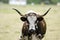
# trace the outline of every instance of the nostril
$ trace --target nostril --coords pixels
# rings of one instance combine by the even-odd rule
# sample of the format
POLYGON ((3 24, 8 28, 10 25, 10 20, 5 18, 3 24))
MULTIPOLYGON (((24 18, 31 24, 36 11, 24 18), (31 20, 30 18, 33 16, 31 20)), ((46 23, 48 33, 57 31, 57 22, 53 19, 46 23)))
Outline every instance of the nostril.
POLYGON ((36 31, 32 29, 31 28, 30 33, 34 33, 36 31))

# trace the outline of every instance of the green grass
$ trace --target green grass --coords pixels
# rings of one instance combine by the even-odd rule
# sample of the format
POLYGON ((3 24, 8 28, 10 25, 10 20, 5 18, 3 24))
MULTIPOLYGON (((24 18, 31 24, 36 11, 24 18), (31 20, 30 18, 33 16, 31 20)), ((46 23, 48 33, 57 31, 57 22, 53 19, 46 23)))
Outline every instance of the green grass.
POLYGON ((25 6, 21 6, 9 5, 3 4, 1 5, 0 6, 0 40, 18 40, 21 33, 21 30, 23 22, 20 20, 20 16, 17 12, 12 9, 13 8, 15 8, 19 10, 22 14, 26 14, 28 12, 26 11, 33 10, 35 11, 40 15, 44 14, 51 6, 51 9, 49 13, 44 17, 46 21, 47 25, 47 31, 45 36, 43 40, 60 40, 60 6, 52 5, 33 5, 35 6, 29 5, 25 6))

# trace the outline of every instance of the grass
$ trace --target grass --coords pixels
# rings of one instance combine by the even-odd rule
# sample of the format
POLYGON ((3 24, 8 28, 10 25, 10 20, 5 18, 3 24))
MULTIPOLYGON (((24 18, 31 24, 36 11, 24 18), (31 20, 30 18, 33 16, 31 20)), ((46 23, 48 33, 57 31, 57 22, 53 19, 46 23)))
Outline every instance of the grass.
POLYGON ((18 15, 18 13, 11 9, 14 8, 15 8, 19 10, 22 14, 26 14, 27 11, 32 10, 37 11, 35 12, 39 13, 39 15, 41 15, 45 13, 50 7, 52 8, 48 14, 44 17, 46 21, 47 25, 47 31, 45 36, 43 40, 60 40, 60 6, 52 5, 33 5, 35 6, 29 5, 25 6, 21 6, 9 5, 4 4, 0 5, 0 40, 19 40, 19 37, 21 33, 21 30, 23 22, 20 20, 20 15, 18 15))

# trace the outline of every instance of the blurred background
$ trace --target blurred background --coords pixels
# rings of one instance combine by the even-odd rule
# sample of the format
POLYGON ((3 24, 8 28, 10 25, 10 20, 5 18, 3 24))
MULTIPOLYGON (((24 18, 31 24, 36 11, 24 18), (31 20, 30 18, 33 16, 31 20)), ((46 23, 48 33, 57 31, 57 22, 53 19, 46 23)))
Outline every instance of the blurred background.
POLYGON ((17 9, 24 15, 25 14, 30 10, 32 10, 36 12, 40 15, 43 15, 50 7, 51 9, 49 12, 44 18, 46 22, 47 26, 47 30, 44 38, 42 39, 45 40, 60 40, 60 0, 0 0, 0 40, 19 40, 21 33, 21 31, 23 23, 20 19, 21 16, 15 11, 11 8, 16 8, 17 9))
POLYGON ((0 3, 10 4, 21 5, 33 4, 42 4, 40 3, 47 4, 56 4, 60 3, 60 0, 0 0, 0 3))

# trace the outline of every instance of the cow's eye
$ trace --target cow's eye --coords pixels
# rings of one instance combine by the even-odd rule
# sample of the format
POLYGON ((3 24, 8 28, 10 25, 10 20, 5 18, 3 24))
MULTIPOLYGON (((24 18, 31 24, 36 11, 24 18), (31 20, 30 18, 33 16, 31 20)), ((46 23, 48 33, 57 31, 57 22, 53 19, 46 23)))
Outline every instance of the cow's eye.
POLYGON ((38 21, 42 21, 43 19, 43 17, 38 17, 37 19, 38 21))
POLYGON ((19 18, 23 21, 27 21, 27 19, 28 18, 24 17, 19 18))

